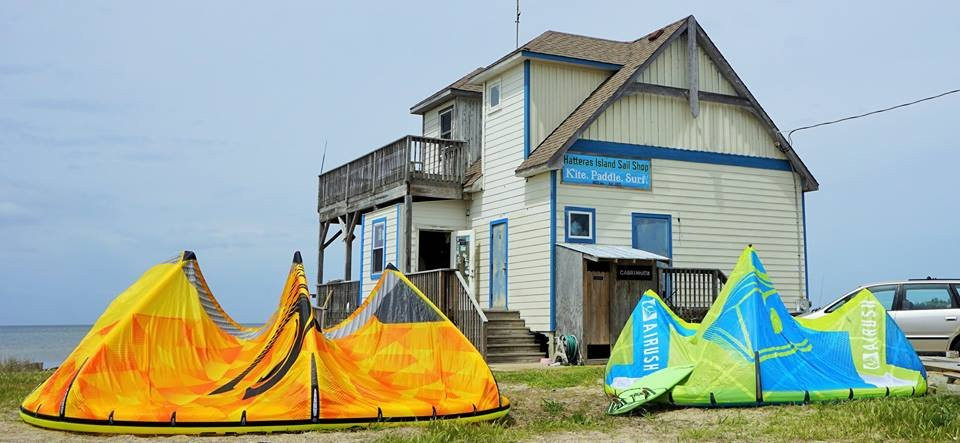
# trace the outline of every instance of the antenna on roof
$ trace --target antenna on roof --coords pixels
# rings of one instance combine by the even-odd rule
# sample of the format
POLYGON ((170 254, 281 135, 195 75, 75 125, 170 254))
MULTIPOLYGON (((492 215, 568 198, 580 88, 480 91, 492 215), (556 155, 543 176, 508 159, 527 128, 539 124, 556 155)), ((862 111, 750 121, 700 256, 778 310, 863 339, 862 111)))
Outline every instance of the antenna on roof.
POLYGON ((328 140, 325 140, 323 153, 321 162, 320 173, 322 175, 323 171, 325 161, 325 157, 327 150, 327 146, 328 140))
POLYGON ((516 17, 515 21, 516 27, 515 48, 519 48, 519 32, 520 14, 521 16, 520 7, 520 0, 516 0, 516 17))

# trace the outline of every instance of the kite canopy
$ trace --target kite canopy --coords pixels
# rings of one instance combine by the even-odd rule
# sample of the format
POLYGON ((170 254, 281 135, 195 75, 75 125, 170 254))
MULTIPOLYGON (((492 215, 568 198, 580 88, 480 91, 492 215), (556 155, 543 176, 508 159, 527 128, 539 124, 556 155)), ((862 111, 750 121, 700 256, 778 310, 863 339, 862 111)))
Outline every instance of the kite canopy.
POLYGON ((57 370, 22 402, 20 415, 27 423, 55 429, 100 433, 179 434, 297 431, 349 427, 372 423, 387 424, 436 419, 483 420, 504 416, 509 408, 482 356, 449 320, 400 271, 386 270, 363 304, 347 320, 327 331, 322 331, 310 301, 303 267, 298 252, 285 282, 278 309, 263 327, 246 328, 229 317, 215 300, 201 274, 194 255, 188 252, 169 262, 154 266, 112 302, 81 342, 57 370))
POLYGON ((742 254, 729 279, 701 324, 687 323, 677 317, 657 294, 649 290, 642 296, 614 346, 605 371, 604 390, 613 399, 608 413, 620 414, 657 399, 678 405, 699 406, 732 406, 803 402, 871 397, 923 395, 926 390, 926 373, 912 346, 875 297, 865 289, 838 310, 817 319, 795 318, 788 313, 754 249, 749 246, 742 254))

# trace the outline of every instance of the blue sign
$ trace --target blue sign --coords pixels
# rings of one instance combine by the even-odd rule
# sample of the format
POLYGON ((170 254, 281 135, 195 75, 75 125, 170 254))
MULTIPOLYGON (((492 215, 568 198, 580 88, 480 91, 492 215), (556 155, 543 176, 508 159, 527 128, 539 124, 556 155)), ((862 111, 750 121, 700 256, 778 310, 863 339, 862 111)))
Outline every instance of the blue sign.
POLYGON ((625 187, 649 190, 651 186, 651 160, 646 160, 601 156, 589 154, 578 154, 568 153, 564 155, 562 171, 562 179, 564 183, 585 184, 625 187))

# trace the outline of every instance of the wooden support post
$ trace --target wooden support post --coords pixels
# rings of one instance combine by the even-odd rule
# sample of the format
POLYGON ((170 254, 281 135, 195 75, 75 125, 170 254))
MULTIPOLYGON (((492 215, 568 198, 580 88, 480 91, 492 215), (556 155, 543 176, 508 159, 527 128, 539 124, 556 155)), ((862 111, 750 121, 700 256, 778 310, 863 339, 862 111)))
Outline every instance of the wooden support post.
POLYGON ((404 258, 403 273, 411 273, 411 255, 412 233, 412 203, 413 201, 409 184, 408 183, 407 192, 404 197, 404 239, 403 256, 404 258))
POLYGON ((699 51, 697 43, 697 25, 694 17, 692 15, 688 17, 687 30, 687 51, 688 59, 687 67, 688 93, 690 108, 693 117, 697 118, 699 114, 699 51))
POLYGON ((323 284, 324 262, 324 258, 326 245, 325 243, 328 230, 330 225, 330 221, 320 221, 318 240, 318 255, 316 284, 318 288, 317 296, 319 301, 319 286, 323 284))
POLYGON ((340 219, 342 235, 345 246, 345 268, 344 280, 348 281, 352 279, 352 244, 355 237, 353 232, 360 214, 359 212, 352 212, 354 213, 349 213, 340 219))

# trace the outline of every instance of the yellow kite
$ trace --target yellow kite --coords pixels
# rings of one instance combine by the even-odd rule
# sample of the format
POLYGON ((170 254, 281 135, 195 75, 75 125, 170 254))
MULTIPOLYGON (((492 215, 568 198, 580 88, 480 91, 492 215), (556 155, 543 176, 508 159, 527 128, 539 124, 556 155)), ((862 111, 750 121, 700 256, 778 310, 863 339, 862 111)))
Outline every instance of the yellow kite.
POLYGON ((257 328, 244 327, 228 316, 214 298, 201 273, 194 254, 188 251, 171 261, 153 267, 114 300, 63 364, 22 402, 19 416, 28 423, 49 428, 81 432, 151 434, 186 434, 268 432, 345 428, 375 423, 394 424, 443 419, 466 421, 490 420, 507 414, 509 407, 483 357, 439 309, 400 272, 387 269, 365 301, 350 317, 331 329, 322 330, 310 301, 304 270, 298 251, 285 283, 278 309, 266 324, 257 328))

